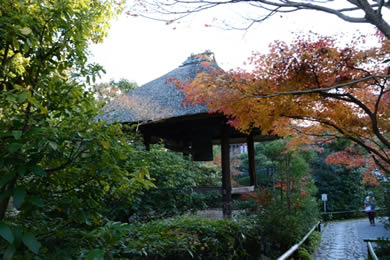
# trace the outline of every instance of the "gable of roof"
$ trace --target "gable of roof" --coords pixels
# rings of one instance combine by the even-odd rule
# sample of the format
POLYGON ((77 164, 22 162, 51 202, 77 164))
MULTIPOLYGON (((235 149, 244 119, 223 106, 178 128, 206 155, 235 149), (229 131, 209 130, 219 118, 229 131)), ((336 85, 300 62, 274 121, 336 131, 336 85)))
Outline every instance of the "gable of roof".
POLYGON ((173 83, 172 79, 184 82, 194 79, 198 73, 212 70, 213 69, 220 69, 214 59, 213 53, 209 52, 192 55, 179 67, 160 77, 116 98, 105 106, 98 118, 105 121, 112 122, 131 123, 145 121, 153 121, 172 118, 199 114, 208 112, 207 106, 203 105, 189 106, 183 106, 184 95, 183 90, 177 88, 173 83), (202 65, 206 61, 211 67, 202 65))

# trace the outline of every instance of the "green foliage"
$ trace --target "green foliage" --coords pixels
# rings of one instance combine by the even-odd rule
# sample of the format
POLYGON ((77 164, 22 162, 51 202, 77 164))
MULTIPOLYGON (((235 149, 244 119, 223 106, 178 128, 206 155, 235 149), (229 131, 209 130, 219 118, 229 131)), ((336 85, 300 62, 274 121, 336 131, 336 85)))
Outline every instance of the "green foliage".
MULTIPOLYGON (((273 184, 273 180, 274 168, 270 167, 271 168, 259 168, 261 169, 256 168, 256 178, 258 185, 263 187, 266 186, 272 186, 273 184)), ((250 186, 250 177, 248 176, 242 176, 238 175, 240 176, 235 177, 235 181, 239 184, 245 186, 250 186)))
POLYGON ((95 92, 95 96, 98 102, 102 103, 110 101, 119 96, 122 94, 126 93, 138 87, 137 83, 129 81, 130 80, 125 79, 121 79, 117 82, 116 83, 113 79, 108 83, 104 83, 94 84, 93 88, 95 92))
POLYGON ((222 208, 222 196, 220 191, 208 191, 206 192, 194 192, 191 194, 192 198, 192 203, 191 210, 193 211, 198 209, 198 210, 210 208, 222 208))
POLYGON ((310 235, 308 239, 308 243, 305 244, 305 249, 306 247, 307 251, 313 253, 319 247, 321 240, 321 232, 317 231, 313 231, 311 235, 310 235))
POLYGON ((297 257, 297 259, 302 260, 311 260, 312 258, 312 254, 318 247, 320 243, 321 239, 321 233, 317 231, 313 231, 312 233, 306 241, 301 246, 298 250, 297 257))
POLYGON ((262 236, 267 238, 267 241, 272 244, 270 252, 267 252, 267 256, 272 258, 277 257, 282 253, 288 250, 293 245, 301 240, 308 231, 309 231, 319 218, 316 202, 310 197, 305 197, 302 202, 302 207, 292 212, 288 210, 287 205, 283 205, 280 201, 274 201, 259 214, 259 217, 263 227, 263 231, 262 236))
MULTIPOLYGON (((121 133, 120 128, 97 123, 95 132, 90 131, 95 138, 100 137, 95 143, 91 140, 88 147, 80 158, 72 162, 71 166, 65 168, 57 172, 53 178, 41 178, 31 179, 23 185, 32 194, 39 194, 40 208, 35 205, 24 205, 17 218, 9 219, 24 226, 27 230, 32 230, 43 245, 42 249, 43 253, 50 253, 53 258, 58 258, 79 254, 82 246, 79 242, 79 237, 86 232, 104 224, 107 218, 111 218, 117 202, 129 206, 134 198, 140 190, 155 187, 147 170, 141 166, 135 169, 128 166, 135 149, 128 145, 129 138, 121 133), (61 249, 57 247, 61 243, 61 249)), ((19 249, 17 254, 26 257, 25 252, 19 249)))
POLYGON ((193 162, 193 164, 191 164, 191 169, 194 174, 195 174, 196 178, 196 186, 199 187, 221 187, 222 183, 221 182, 221 168, 212 163, 206 162, 193 162))
POLYGON ((374 249, 378 259, 390 259, 390 241, 387 239, 383 239, 385 238, 381 239, 380 239, 374 243, 373 244, 375 245, 374 249))
MULTIPOLYGON (((147 151, 142 147, 137 147, 132 154, 132 160, 127 163, 128 170, 133 171, 142 168, 147 168, 157 188, 149 190, 145 192, 140 192, 134 199, 130 205, 126 204, 118 205, 118 209, 115 213, 118 220, 126 221, 131 216, 130 220, 149 220, 157 218, 168 217, 182 214, 190 210, 201 209, 206 207, 208 202, 212 202, 218 195, 210 193, 209 195, 203 194, 192 193, 192 188, 206 183, 212 184, 216 182, 216 178, 221 179, 218 175, 219 171, 216 167, 202 163, 194 163, 185 158, 182 154, 169 151, 160 146, 152 146, 151 150, 147 151)), ((119 204, 113 201, 112 203, 119 204)))
MULTIPOLYGON (((255 194, 250 194, 242 197, 250 202, 256 202, 258 206, 248 204, 252 209, 257 210, 257 216, 261 224, 262 236, 267 238, 268 248, 264 253, 273 259, 279 256, 293 245, 303 238, 303 237, 319 219, 318 205, 314 197, 317 191, 311 178, 311 172, 310 163, 315 157, 314 153, 299 150, 289 151, 285 148, 290 140, 285 139, 266 143, 259 147, 257 157, 263 157, 265 165, 272 166, 273 171, 267 171, 272 174, 263 174, 262 189, 255 194)), ((302 250, 302 254, 306 253, 302 250)))
POLYGON ((233 208, 233 209, 242 210, 249 210, 249 212, 253 210, 254 210, 258 209, 259 205, 259 203, 255 200, 240 200, 236 199, 238 200, 233 200, 232 204, 233 208))
MULTIPOLYGON (((255 157, 256 169, 260 169, 268 166, 272 166, 272 164, 269 159, 266 156, 264 153, 265 149, 265 143, 261 142, 262 143, 256 143, 255 146, 255 157)), ((241 162, 239 167, 237 168, 242 171, 247 171, 248 169, 248 154, 246 153, 244 153, 240 155, 240 158, 241 162)))
POLYGON ((319 190, 318 194, 328 194, 327 209, 328 212, 337 211, 360 210, 362 206, 364 198, 364 186, 361 184, 363 169, 348 169, 344 167, 339 167, 335 165, 327 164, 325 161, 327 157, 330 153, 344 150, 350 143, 349 141, 342 139, 335 141, 325 147, 324 152, 318 153, 318 157, 310 164, 313 170, 313 176, 315 183, 319 190))
MULTIPOLYGON (((390 216, 390 182, 389 184, 388 182, 383 185, 384 189, 384 199, 385 213, 383 213, 387 216, 390 216)), ((390 229, 390 218, 388 218, 387 222, 384 223, 386 229, 390 229)))
POLYGON ((95 231, 91 232, 87 238, 93 246, 97 240, 97 244, 106 249, 106 256, 110 255, 115 258, 146 259, 232 259, 246 256, 248 247, 255 245, 248 242, 260 241, 259 233, 253 222, 245 221, 241 224, 232 221, 187 217, 176 218, 153 221, 145 224, 140 224, 122 225, 118 223, 109 224, 109 227, 102 227, 95 231), (121 239, 112 247, 111 233, 116 234, 120 234, 121 239))
MULTIPOLYGON (((314 151, 303 151, 297 150, 293 152, 287 152, 285 147, 288 142, 288 138, 284 140, 278 140, 269 142, 259 143, 255 144, 256 174, 258 184, 263 187, 272 187, 285 175, 286 167, 286 160, 290 160, 289 165, 289 169, 302 177, 311 171, 309 163, 317 156, 314 151)), ((248 154, 241 154, 241 163, 237 170, 244 172, 248 172, 248 154)), ((244 176, 240 175, 235 178, 237 182, 242 185, 249 185, 249 176, 244 176)))
POLYGON ((82 231, 94 228, 102 223, 108 212, 104 207, 108 200, 125 197, 130 201, 138 190, 153 187, 146 169, 128 171, 126 165, 130 151, 129 140, 117 125, 108 125, 95 120, 99 107, 96 103, 92 92, 87 91, 89 85, 103 69, 99 66, 87 63, 89 43, 101 42, 107 31, 110 19, 118 14, 122 9, 122 2, 111 0, 32 0, 24 1, 2 0, 0 7, 0 179, 0 251, 5 252, 4 258, 16 257, 30 259, 36 254, 44 253, 51 250, 58 252, 58 256, 72 254, 65 249, 79 250, 75 244, 82 231), (6 217, 5 213, 11 196, 15 207, 21 212, 15 217, 6 217))
POLYGON ((304 248, 299 248, 298 251, 298 259, 301 260, 311 260, 312 258, 310 253, 304 248))
POLYGON ((118 82, 110 81, 111 84, 116 86, 120 89, 121 89, 123 93, 129 92, 130 91, 138 87, 137 83, 130 81, 126 79, 121 78, 118 82))
MULTIPOLYGON (((53 258, 78 254, 80 250, 79 238, 83 233, 102 225, 111 217, 113 208, 113 201, 120 201, 125 205, 129 205, 140 190, 155 187, 152 183, 148 172, 141 168, 131 172, 127 170, 126 165, 130 157, 132 149, 129 145, 114 144, 119 140, 117 136, 112 136, 111 149, 106 151, 103 147, 99 152, 86 153, 88 160, 75 162, 70 166, 56 173, 55 178, 51 179, 44 178, 32 179, 24 185, 31 194, 38 194, 43 207, 38 207, 34 205, 24 205, 18 216, 8 220, 16 224, 33 231, 35 235, 42 243, 42 252, 56 253, 53 258), (61 250, 57 247, 61 243, 61 250)), ((18 249, 18 255, 26 256, 24 250, 18 249)), ((29 248, 28 240, 23 240, 24 244, 29 248)))

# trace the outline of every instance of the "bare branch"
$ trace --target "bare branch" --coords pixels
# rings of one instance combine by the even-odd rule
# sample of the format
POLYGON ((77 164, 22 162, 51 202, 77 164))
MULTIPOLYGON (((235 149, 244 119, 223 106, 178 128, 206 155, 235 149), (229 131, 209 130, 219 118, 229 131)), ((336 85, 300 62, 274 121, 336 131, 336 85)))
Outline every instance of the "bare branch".
POLYGON ((382 8, 389 8, 389 4, 383 0, 379 0, 369 4, 367 0, 349 0, 346 2, 348 6, 335 5, 335 1, 311 1, 303 0, 299 1, 277 0, 229 0, 223 1, 219 0, 215 1, 209 0, 173 0, 169 1, 157 0, 142 1, 142 5, 146 4, 146 9, 143 5, 143 11, 137 13, 138 15, 156 20, 165 21, 176 21, 185 17, 190 14, 197 13, 219 6, 229 5, 243 3, 269 13, 264 15, 264 12, 260 12, 258 17, 248 17, 244 20, 250 21, 247 26, 240 26, 228 25, 233 29, 243 29, 252 27, 253 24, 262 22, 277 13, 289 13, 304 10, 312 10, 333 15, 347 22, 354 23, 368 23, 373 25, 379 29, 389 40, 390 38, 390 25, 382 16, 382 8), (152 9, 156 13, 166 17, 154 17, 146 10, 152 9), (173 19, 168 18, 173 16, 173 19))

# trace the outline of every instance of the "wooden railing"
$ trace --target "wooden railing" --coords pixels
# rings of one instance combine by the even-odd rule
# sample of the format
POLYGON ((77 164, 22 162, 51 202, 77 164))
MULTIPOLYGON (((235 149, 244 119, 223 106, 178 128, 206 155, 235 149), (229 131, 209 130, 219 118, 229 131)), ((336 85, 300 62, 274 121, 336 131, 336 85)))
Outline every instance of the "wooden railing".
MULTIPOLYGON (((352 210, 350 211, 341 211, 327 212, 323 212, 321 213, 322 217, 322 219, 326 221, 329 220, 329 215, 333 215, 335 216, 345 214, 343 215, 354 214, 355 217, 359 215, 358 214, 363 217, 366 213, 364 210, 352 210), (324 217, 325 216, 327 217, 324 217)), ((376 208, 377 213, 379 211, 387 210, 385 209, 387 208, 376 208)), ((333 217, 336 219, 339 217, 333 217)))
POLYGON ((315 230, 320 227, 320 221, 318 221, 312 228, 304 237, 301 241, 294 245, 287 251, 281 256, 278 258, 276 259, 279 260, 284 260, 291 256, 306 240, 312 233, 315 230))
POLYGON ((367 259, 378 260, 378 257, 377 257, 373 248, 372 243, 374 243, 380 240, 370 239, 364 239, 364 242, 367 242, 368 254, 369 258, 367 259))

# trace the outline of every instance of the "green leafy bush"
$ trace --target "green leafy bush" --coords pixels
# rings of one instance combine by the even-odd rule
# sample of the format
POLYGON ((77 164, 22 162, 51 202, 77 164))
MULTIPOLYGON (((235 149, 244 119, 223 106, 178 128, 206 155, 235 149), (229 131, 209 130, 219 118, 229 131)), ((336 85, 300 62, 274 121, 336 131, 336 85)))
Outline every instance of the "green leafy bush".
POLYGON ((218 208, 222 208, 222 195, 220 191, 209 191, 205 192, 196 192, 192 193, 192 205, 193 209, 197 209, 218 208))
POLYGON ((283 252, 287 251, 290 247, 301 240, 304 236, 312 227, 318 219, 318 215, 316 209, 316 204, 313 202, 311 206, 309 200, 305 207, 295 211, 294 213, 288 212, 287 207, 283 207, 280 202, 273 202, 258 216, 262 224, 263 231, 262 236, 271 244, 270 249, 265 253, 272 258, 280 256, 283 252))
POLYGON ((375 247, 375 249, 374 249, 376 254, 379 259, 390 259, 390 240, 383 238, 384 239, 379 239, 378 241, 374 243, 375 247))
POLYGON ((194 163, 187 159, 182 154, 169 151, 158 145, 154 145, 150 151, 146 151, 143 147, 137 147, 132 156, 132 160, 128 164, 128 170, 133 171, 139 168, 147 168, 157 188, 139 193, 129 205, 119 205, 111 219, 126 222, 130 216, 130 221, 142 221, 170 217, 183 214, 192 210, 203 209, 212 205, 216 201, 220 201, 215 193, 199 194, 201 193, 192 193, 192 188, 197 186, 210 185, 220 186, 220 177, 218 174, 220 170, 216 167, 203 163, 194 163))
POLYGON ((305 247, 308 251, 308 252, 312 253, 319 247, 321 240, 321 233, 318 231, 313 231, 311 235, 310 235, 308 239, 308 243, 305 246, 305 247))
POLYGON ((301 260, 311 260, 312 258, 309 252, 304 248, 299 248, 298 251, 298 259, 301 260))
MULTIPOLYGON (((138 259, 234 259, 247 257, 249 250, 259 248, 260 239, 259 230, 254 221, 245 220, 241 223, 227 220, 220 220, 190 217, 181 217, 154 221, 142 224, 131 224, 125 225, 118 223, 109 223, 104 227, 98 229, 90 233, 86 238, 92 247, 97 245, 101 248, 105 248, 105 253, 106 257, 138 259)), ((96 248, 91 248, 91 252, 96 252, 96 248)))

